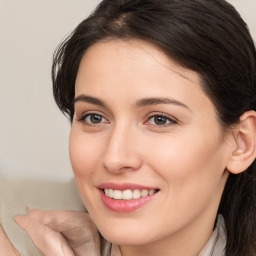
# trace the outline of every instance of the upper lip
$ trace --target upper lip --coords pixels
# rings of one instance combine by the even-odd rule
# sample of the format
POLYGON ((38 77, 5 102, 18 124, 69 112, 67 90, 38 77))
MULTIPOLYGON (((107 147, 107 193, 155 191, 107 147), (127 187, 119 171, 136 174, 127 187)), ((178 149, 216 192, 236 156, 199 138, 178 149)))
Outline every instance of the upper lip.
POLYGON ((121 183, 105 182, 107 183, 103 183, 98 186, 99 189, 107 189, 120 190, 122 191, 130 189, 131 190, 139 189, 140 190, 146 189, 147 190, 157 189, 159 188, 148 186, 138 184, 130 183, 121 183))

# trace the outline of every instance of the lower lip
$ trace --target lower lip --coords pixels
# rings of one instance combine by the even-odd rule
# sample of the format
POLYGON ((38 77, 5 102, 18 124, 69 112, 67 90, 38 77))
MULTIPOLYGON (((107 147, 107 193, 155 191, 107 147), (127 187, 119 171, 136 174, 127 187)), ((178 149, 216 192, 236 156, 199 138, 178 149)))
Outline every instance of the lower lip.
POLYGON ((149 202, 155 197, 158 192, 152 195, 150 195, 146 197, 142 197, 138 199, 124 200, 117 200, 107 197, 101 189, 100 191, 101 195, 101 199, 105 206, 109 209, 116 212, 130 212, 135 210, 141 207, 149 202))

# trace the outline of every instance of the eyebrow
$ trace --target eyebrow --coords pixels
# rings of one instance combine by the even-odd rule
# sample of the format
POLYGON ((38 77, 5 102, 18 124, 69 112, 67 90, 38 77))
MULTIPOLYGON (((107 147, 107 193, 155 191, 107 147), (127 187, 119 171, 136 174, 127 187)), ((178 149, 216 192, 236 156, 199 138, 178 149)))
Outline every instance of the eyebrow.
MULTIPOLYGON (((171 104, 183 107, 191 111, 191 110, 188 106, 181 102, 177 100, 171 98, 161 97, 153 97, 151 98, 144 98, 137 101, 135 105, 138 107, 148 106, 153 105, 167 104, 171 104)), ((75 103, 80 101, 89 103, 103 107, 107 107, 107 105, 101 100, 97 98, 83 94, 76 97, 73 102, 75 105, 75 103)))
POLYGON ((152 105, 167 104, 171 104, 183 107, 191 111, 189 107, 183 103, 177 100, 171 98, 159 97, 154 97, 152 98, 148 98, 140 99, 140 100, 136 102, 136 106, 140 107, 152 105))
POLYGON ((89 103, 103 107, 106 107, 106 104, 104 102, 97 98, 90 96, 88 96, 83 94, 78 96, 74 99, 73 103, 75 104, 77 102, 82 101, 80 102, 85 102, 89 103))

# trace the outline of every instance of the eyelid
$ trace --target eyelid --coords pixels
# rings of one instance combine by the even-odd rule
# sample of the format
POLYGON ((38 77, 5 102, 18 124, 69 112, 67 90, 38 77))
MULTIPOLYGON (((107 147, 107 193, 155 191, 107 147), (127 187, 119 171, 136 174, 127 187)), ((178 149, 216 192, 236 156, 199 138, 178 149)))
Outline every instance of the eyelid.
POLYGON ((96 114, 87 114, 86 116, 85 114, 84 120, 85 120, 87 124, 92 125, 100 125, 106 123, 107 119, 106 120, 103 116, 96 114), (100 117, 100 122, 93 123, 93 122, 87 120, 90 116, 92 119, 92 116, 96 116, 100 117))
POLYGON ((164 113, 160 112, 152 112, 154 113, 150 113, 146 118, 146 122, 145 120, 144 124, 160 127, 164 127, 174 125, 179 123, 179 119, 178 121, 177 118, 174 117, 164 113), (171 122, 163 125, 152 124, 148 123, 149 121, 152 117, 155 117, 158 116, 165 118, 171 122))
MULTIPOLYGON (((109 121, 107 117, 104 117, 106 116, 102 113, 98 111, 87 111, 85 112, 84 112, 76 118, 76 121, 81 122, 85 120, 87 116, 92 115, 96 115, 100 116, 106 120, 108 122, 102 122, 105 123, 109 123, 109 121)), ((89 125, 99 125, 103 123, 94 124, 86 123, 89 125)))

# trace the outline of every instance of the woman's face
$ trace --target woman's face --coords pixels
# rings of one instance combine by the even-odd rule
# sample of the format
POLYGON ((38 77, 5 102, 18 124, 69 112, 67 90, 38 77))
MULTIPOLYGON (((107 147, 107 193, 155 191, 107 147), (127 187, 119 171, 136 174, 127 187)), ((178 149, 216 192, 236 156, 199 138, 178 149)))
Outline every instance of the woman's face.
POLYGON ((79 192, 89 212, 104 237, 115 243, 129 245, 141 245, 181 237, 184 241, 187 237, 204 235, 207 239, 212 231, 220 198, 227 178, 226 163, 230 153, 229 143, 217 120, 215 109, 212 103, 200 87, 200 79, 197 73, 180 67, 172 61, 163 53, 151 44, 137 40, 124 41, 115 39, 95 44, 88 49, 81 62, 77 77, 75 91, 75 112, 70 137, 70 157, 79 192))

